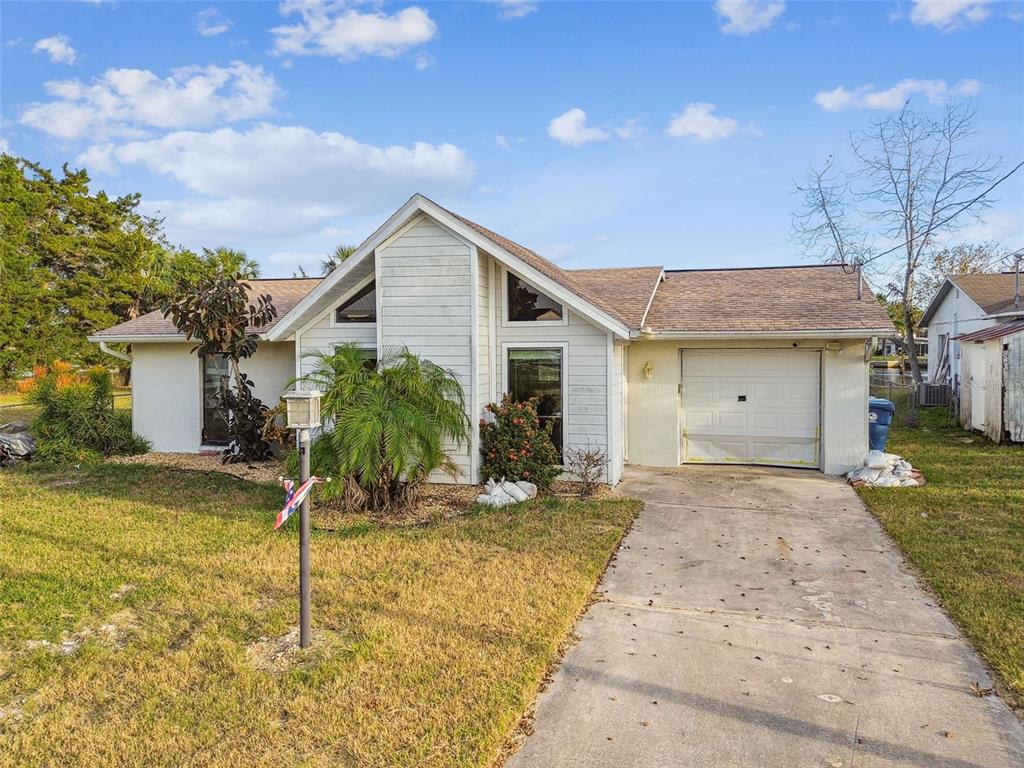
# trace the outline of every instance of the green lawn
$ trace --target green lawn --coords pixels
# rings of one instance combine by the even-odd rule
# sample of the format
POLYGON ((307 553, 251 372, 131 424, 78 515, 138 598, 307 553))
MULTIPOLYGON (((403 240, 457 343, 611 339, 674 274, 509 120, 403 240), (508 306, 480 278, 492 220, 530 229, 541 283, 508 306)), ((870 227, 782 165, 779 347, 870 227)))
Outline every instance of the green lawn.
POLYGON ((1016 707, 1024 707, 1024 445, 996 445, 979 436, 952 429, 921 429, 896 429, 887 449, 904 456, 925 473, 928 484, 922 488, 886 489, 860 489, 863 498, 941 600, 947 610, 1002 681, 1005 698, 1016 707))
POLYGON ((261 637, 280 637, 296 623, 297 536, 294 526, 275 534, 271 523, 281 501, 281 491, 216 474, 186 473, 141 466, 103 465, 64 473, 39 467, 0 474, 0 766, 486 766, 493 761, 525 710, 640 504, 630 500, 591 502, 539 501, 512 512, 483 511, 416 529, 380 529, 367 524, 313 534, 313 622, 319 636, 314 652, 281 670, 258 671, 246 649, 261 637))

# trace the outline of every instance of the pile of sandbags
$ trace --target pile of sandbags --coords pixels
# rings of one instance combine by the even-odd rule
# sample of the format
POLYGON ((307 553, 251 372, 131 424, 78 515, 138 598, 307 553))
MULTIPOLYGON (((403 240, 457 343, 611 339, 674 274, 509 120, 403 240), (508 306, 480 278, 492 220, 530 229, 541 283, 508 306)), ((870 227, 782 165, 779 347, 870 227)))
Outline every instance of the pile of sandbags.
POLYGON ((17 460, 29 460, 36 451, 36 441, 29 431, 27 423, 15 421, 0 426, 0 466, 6 466, 13 463, 17 460))
POLYGON ((524 481, 510 482, 503 479, 497 483, 490 477, 484 487, 484 492, 476 497, 476 502, 487 506, 502 507, 531 499, 537 495, 537 485, 524 481))
POLYGON ((870 450, 865 456, 863 466, 848 473, 847 477, 850 483, 856 487, 864 486, 877 487, 908 487, 925 485, 925 480, 921 472, 913 468, 911 464, 900 456, 876 450, 870 450))

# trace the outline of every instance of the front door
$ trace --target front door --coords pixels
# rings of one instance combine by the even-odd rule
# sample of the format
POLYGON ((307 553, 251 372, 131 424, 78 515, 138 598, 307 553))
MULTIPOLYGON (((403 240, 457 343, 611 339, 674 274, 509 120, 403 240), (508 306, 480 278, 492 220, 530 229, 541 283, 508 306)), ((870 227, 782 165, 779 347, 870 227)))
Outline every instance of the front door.
POLYGON ((223 417, 218 410, 217 405, 220 388, 227 385, 229 373, 228 361, 225 355, 217 354, 204 356, 202 360, 203 367, 202 412, 203 419, 202 428, 202 441, 204 445, 226 445, 230 442, 228 427, 223 417))

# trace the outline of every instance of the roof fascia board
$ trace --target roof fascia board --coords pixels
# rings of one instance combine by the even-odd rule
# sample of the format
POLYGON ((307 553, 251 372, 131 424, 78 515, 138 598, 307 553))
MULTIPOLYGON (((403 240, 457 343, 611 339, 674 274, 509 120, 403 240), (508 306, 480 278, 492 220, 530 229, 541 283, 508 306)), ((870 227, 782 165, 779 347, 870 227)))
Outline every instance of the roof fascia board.
POLYGON ((688 340, 760 338, 822 338, 826 339, 839 338, 865 338, 890 335, 893 331, 892 327, 868 329, 834 329, 775 331, 683 332, 642 332, 638 338, 642 340, 688 340))
POLYGON ((357 264, 371 253, 397 229, 401 227, 413 212, 420 209, 421 196, 417 194, 413 196, 364 241, 358 247, 349 258, 327 276, 278 322, 267 338, 272 341, 278 341, 292 334, 303 317, 322 295, 331 290, 357 264))
POLYGON ((917 326, 926 328, 931 319, 949 292, 953 285, 950 279, 946 278, 939 290, 926 308, 917 326))
POLYGON ((423 210, 472 244, 496 257, 514 272, 537 288, 564 303, 597 324, 623 338, 630 338, 630 329, 620 322, 614 319, 576 293, 563 287, 493 241, 463 224, 431 201, 421 197, 423 210))

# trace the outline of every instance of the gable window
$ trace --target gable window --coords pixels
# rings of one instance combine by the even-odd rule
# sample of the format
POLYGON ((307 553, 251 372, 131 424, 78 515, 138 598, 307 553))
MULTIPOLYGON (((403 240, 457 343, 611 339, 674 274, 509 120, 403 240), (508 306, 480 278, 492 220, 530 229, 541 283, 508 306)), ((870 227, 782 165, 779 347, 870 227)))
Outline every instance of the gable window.
POLYGON ((511 273, 507 273, 506 290, 507 319, 511 322, 526 322, 563 321, 563 308, 561 304, 535 289, 511 273))
POLYGON ((375 282, 371 282, 335 310, 334 318, 336 323, 376 323, 376 297, 375 282))

